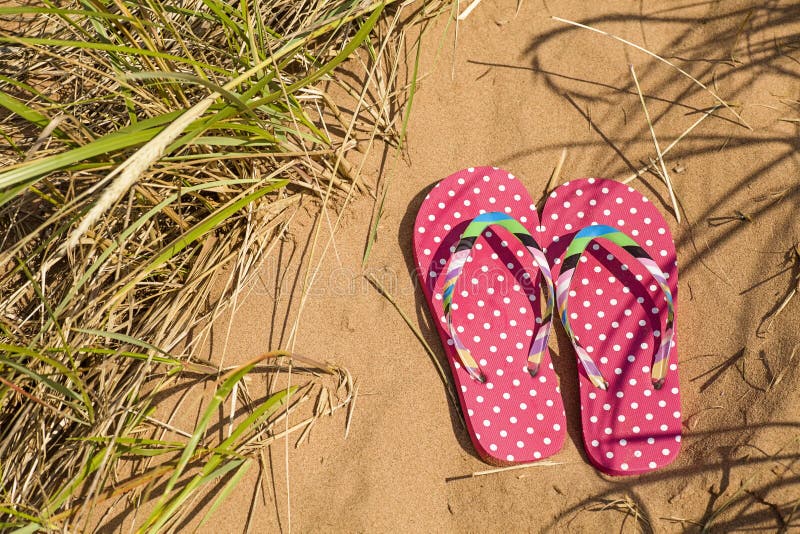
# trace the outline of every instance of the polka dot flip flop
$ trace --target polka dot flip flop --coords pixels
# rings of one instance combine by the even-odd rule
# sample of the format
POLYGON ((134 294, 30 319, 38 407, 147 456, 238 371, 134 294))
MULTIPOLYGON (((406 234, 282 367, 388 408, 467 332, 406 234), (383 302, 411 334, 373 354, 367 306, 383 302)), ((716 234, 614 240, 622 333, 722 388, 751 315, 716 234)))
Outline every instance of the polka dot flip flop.
POLYGON ((559 389, 547 348, 553 302, 552 280, 544 255, 537 243, 538 215, 527 190, 512 174, 497 168, 479 167, 459 171, 438 183, 426 197, 418 213, 414 230, 414 252, 418 275, 445 349, 469 433, 476 450, 485 461, 500 465, 533 461, 550 456, 561 448, 565 434, 565 416, 559 389), (550 291, 540 291, 540 285, 549 285, 550 291))
POLYGON ((541 215, 547 253, 556 283, 558 312, 578 356, 583 439, 589 458, 598 469, 612 475, 638 474, 662 467, 672 462, 679 452, 681 436, 681 415, 674 320, 677 291, 677 267, 675 246, 665 220, 656 207, 634 189, 614 181, 590 178, 566 183, 552 192, 541 215))

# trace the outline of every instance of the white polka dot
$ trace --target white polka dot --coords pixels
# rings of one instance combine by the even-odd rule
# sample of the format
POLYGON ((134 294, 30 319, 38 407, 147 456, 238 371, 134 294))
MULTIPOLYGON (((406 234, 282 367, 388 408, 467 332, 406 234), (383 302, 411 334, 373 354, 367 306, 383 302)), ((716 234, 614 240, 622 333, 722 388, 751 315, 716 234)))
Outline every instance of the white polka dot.
POLYGON ((490 444, 489 448, 490 448, 491 451, 497 451, 498 448, 496 444, 490 444))
POLYGON ((638 450, 634 451, 634 456, 637 457, 637 458, 642 456, 642 452, 643 451, 638 450))
POLYGON ((546 437, 543 439, 543 443, 547 445, 551 444, 552 440, 550 439, 552 438, 546 437))
POLYGON ((652 461, 647 465, 652 469, 655 469, 657 466, 656 462, 652 461))
POLYGON ((510 454, 509 453, 506 458, 508 462, 514 461, 514 456, 510 454))
POLYGON ((478 403, 482 403, 484 402, 484 398, 482 396, 478 396, 477 395, 476 400, 478 403))
POLYGON ((614 456, 613 452, 609 451, 606 453, 606 457, 610 459, 614 457, 614 456))
POLYGON ((634 433, 639 433, 640 431, 640 427, 638 426, 635 426, 631 428, 634 433))
POLYGON ((599 445, 599 441, 597 440, 592 440, 591 445, 594 447, 598 447, 599 445))
POLYGON ((489 420, 484 420, 483 422, 483 426, 488 427, 492 424, 491 423, 489 420))

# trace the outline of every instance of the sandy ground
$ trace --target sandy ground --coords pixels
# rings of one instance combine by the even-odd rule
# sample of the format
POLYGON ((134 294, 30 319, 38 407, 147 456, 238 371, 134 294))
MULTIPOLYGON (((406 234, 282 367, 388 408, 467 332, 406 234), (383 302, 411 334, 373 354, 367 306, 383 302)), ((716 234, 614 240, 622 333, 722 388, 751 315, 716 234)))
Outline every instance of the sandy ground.
POLYGON ((344 439, 345 413, 318 422, 306 444, 281 443, 268 453, 274 470, 257 491, 254 471, 204 531, 240 532, 252 512, 253 531, 437 532, 644 531, 667 532, 692 530, 712 520, 712 531, 775 530, 800 523, 800 373, 796 368, 800 358, 800 296, 792 300, 773 321, 769 319, 796 282, 800 264, 794 248, 800 239, 798 133, 800 110, 800 6, 777 2, 635 2, 523 1, 517 14, 517 0, 484 0, 458 29, 457 46, 443 18, 427 32, 420 70, 424 76, 415 99, 406 154, 377 150, 363 173, 369 184, 381 179, 389 191, 377 241, 365 269, 360 266, 374 204, 372 198, 356 198, 346 209, 305 303, 294 339, 290 336, 304 293, 294 276, 317 264, 330 234, 326 220, 313 247, 314 218, 300 211, 287 238, 272 253, 234 316, 221 321, 212 343, 213 359, 234 363, 269 348, 285 347, 348 367, 359 382, 359 394, 348 439, 344 439), (559 464, 464 478, 489 467, 478 459, 427 354, 391 304, 362 278, 366 271, 378 277, 421 330, 442 363, 445 358, 412 269, 411 246, 413 218, 429 186, 454 171, 472 165, 498 165, 518 175, 536 200, 548 189, 548 180, 564 149, 567 155, 557 182, 588 175, 624 180, 656 154, 629 69, 634 65, 663 149, 716 103, 710 95, 670 67, 611 38, 554 21, 552 15, 583 22, 631 40, 676 62, 731 102, 753 129, 740 125, 731 112, 720 108, 664 156, 685 218, 677 225, 663 181, 650 172, 632 183, 662 208, 675 235, 680 266, 680 372, 684 419, 683 451, 673 465, 647 475, 612 479, 593 470, 582 451, 574 353, 560 328, 549 344, 567 408, 568 436, 563 451, 549 459, 559 464))

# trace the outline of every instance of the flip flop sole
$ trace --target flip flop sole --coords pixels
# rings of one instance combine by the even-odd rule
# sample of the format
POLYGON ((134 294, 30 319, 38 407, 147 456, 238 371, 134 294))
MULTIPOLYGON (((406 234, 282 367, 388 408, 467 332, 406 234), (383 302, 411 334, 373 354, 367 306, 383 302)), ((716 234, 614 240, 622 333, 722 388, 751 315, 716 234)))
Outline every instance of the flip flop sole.
MULTIPOLYGON (((654 388, 651 379, 653 356, 658 347, 667 312, 665 297, 650 273, 628 253, 612 243, 599 239, 589 245, 578 264, 569 289, 568 313, 570 325, 580 344, 589 354, 609 385, 607 392, 593 386, 579 362, 580 401, 584 444, 589 458, 598 469, 611 475, 629 475, 658 469, 672 462, 679 452, 681 436, 681 414, 676 344, 670 352, 665 382, 659 390, 654 388)), ((554 279, 558 278, 565 250, 578 230, 592 224, 612 226, 633 238, 652 258, 665 274, 673 299, 677 299, 677 271, 676 250, 667 224, 658 209, 634 189, 614 181, 589 178, 563 184, 552 193, 543 209, 541 231, 549 237, 547 255, 554 279)))
POLYGON ((547 354, 535 378, 527 372, 528 350, 540 325, 542 296, 539 289, 539 273, 529 252, 502 229, 489 228, 478 237, 455 287, 452 309, 453 323, 460 339, 471 352, 487 379, 487 383, 481 383, 469 376, 461 364, 446 326, 442 300, 443 270, 462 233, 471 219, 485 212, 503 212, 515 218, 533 234, 539 222, 536 210, 525 187, 510 173, 493 167, 478 167, 459 171, 439 182, 429 193, 419 210, 414 229, 414 253, 417 271, 431 313, 437 326, 450 367, 470 437, 480 457, 491 464, 502 465, 529 462, 550 456, 560 449, 564 439, 566 422, 557 379, 547 354))

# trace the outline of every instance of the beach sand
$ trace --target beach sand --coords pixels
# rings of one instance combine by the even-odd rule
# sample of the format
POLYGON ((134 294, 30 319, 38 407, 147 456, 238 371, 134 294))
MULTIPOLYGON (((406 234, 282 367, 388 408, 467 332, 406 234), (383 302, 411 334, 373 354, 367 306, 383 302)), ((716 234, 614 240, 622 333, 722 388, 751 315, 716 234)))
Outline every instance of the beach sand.
POLYGON ((256 532, 450 532, 631 531, 680 532, 711 522, 711 531, 774 530, 800 523, 800 371, 800 296, 790 301, 773 320, 769 319, 797 282, 800 233, 798 135, 800 111, 800 6, 783 3, 520 1, 485 0, 459 25, 456 45, 452 25, 442 16, 426 31, 405 153, 378 145, 361 171, 364 182, 388 191, 376 241, 365 267, 361 265, 376 201, 366 195, 350 200, 330 240, 339 213, 330 208, 317 220, 312 202, 297 212, 288 236, 270 253, 259 276, 214 329, 210 360, 236 364, 268 349, 282 348, 347 367, 356 379, 359 393, 346 440, 344 409, 316 423, 306 442, 294 447, 299 433, 274 445, 265 456, 271 469, 261 480, 253 469, 203 531, 240 532, 249 521, 256 532), (565 149, 566 155, 557 183, 589 175, 624 180, 656 153, 628 65, 634 65, 662 150, 717 103, 711 95, 671 67, 612 38, 553 20, 551 15, 579 21, 630 40, 675 62, 733 104, 752 130, 722 107, 699 125, 664 157, 685 220, 676 223, 665 184, 651 172, 630 182, 662 209, 675 237, 679 261, 680 376, 684 417, 682 451, 673 465, 646 475, 616 478, 602 475, 587 462, 581 439, 575 357, 562 328, 549 342, 566 409, 568 435, 563 449, 544 465, 474 477, 468 475, 492 468, 478 458, 427 353, 392 305, 363 278, 367 272, 382 282, 447 367, 413 270, 411 225, 429 186, 455 171, 468 166, 495 165, 515 173, 537 200, 558 184, 548 182, 565 149), (304 298, 302 280, 319 265, 315 282, 304 298))

